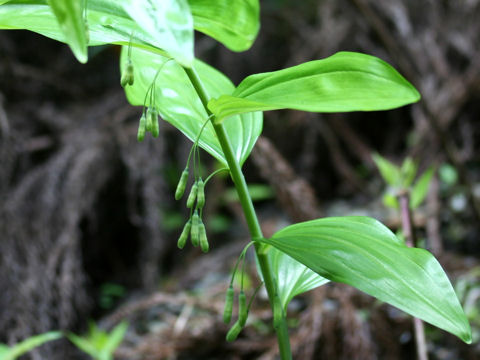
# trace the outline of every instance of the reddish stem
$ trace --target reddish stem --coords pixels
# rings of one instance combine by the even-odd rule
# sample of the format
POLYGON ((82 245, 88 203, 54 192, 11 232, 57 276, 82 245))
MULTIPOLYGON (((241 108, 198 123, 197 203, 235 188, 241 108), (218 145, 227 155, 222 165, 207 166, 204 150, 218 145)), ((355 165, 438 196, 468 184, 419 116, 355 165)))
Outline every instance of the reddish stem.
MULTIPOLYGON (((408 191, 403 191, 396 196, 399 202, 402 221, 402 227, 403 233, 405 237, 406 245, 410 247, 416 247, 416 239, 413 224, 412 218, 412 214, 410 208, 410 197, 408 191)), ((425 337, 424 326, 422 321, 414 316, 413 321, 417 352, 418 360, 428 360, 427 349, 425 337)))

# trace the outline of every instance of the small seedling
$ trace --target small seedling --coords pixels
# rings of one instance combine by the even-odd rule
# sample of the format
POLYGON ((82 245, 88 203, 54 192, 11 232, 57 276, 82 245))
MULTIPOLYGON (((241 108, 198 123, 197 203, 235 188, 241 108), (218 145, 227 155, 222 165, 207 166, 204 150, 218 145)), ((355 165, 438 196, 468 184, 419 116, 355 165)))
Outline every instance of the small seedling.
POLYGON ((128 328, 128 322, 121 322, 109 333, 98 328, 95 323, 91 322, 89 326, 89 330, 87 334, 83 336, 79 336, 75 334, 71 333, 67 335, 68 339, 78 348, 89 355, 95 360, 113 360, 113 355, 118 346, 121 344, 128 328))
POLYGON ((410 199, 410 209, 414 210, 420 206, 423 202, 428 193, 429 186, 435 171, 434 167, 430 167, 424 172, 414 181, 417 176, 418 167, 412 159, 408 157, 405 159, 400 167, 391 162, 378 154, 373 154, 372 157, 379 170, 382 177, 388 187, 383 197, 383 201, 385 206, 395 209, 399 209, 398 196, 399 194, 408 192, 410 199))

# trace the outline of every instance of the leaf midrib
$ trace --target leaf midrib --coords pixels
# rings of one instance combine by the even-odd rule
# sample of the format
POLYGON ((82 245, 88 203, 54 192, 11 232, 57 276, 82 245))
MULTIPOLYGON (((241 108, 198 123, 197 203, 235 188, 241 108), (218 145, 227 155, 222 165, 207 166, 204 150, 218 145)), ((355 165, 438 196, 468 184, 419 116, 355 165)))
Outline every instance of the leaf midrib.
MULTIPOLYGON (((451 321, 449 316, 445 316, 445 312, 440 308, 433 303, 421 293, 409 286, 407 282, 390 270, 383 265, 377 258, 373 256, 367 251, 353 242, 348 242, 348 241, 331 236, 325 235, 321 235, 336 241, 346 243, 357 249, 359 253, 364 253, 368 258, 372 259, 390 274, 396 278, 408 288, 412 290, 418 296, 422 299, 433 308, 439 310, 438 312, 444 316, 451 324, 455 325, 455 323, 451 321)), ((289 240, 293 238, 292 236, 288 237, 277 237, 274 235, 271 239, 283 240, 282 245, 293 250, 297 249, 291 245, 289 240)), ((312 238, 312 236, 310 235, 295 234, 295 237, 312 238)), ((424 268, 407 257, 407 260, 419 267, 423 270, 425 270, 424 268)), ((360 273, 356 273, 361 277, 368 282, 371 280, 360 273)), ((426 270, 425 272, 431 281, 433 280, 430 275, 426 270)), ((376 240, 376 238, 369 236, 365 237, 376 240)), ((349 231, 353 234, 355 232, 349 231)), ((453 327, 457 328, 456 326, 453 327)))
MULTIPOLYGON (((269 76, 261 80, 252 86, 245 89, 245 92, 238 94, 234 91, 231 96, 247 99, 252 96, 268 89, 272 89, 276 87, 281 86, 297 81, 307 81, 304 79, 311 77, 317 77, 326 75, 330 75, 340 73, 357 73, 371 75, 384 81, 392 83, 396 85, 401 86, 408 88, 412 91, 412 87, 407 85, 409 84, 405 81, 397 82, 393 80, 369 71, 353 70, 332 70, 319 73, 311 74, 300 76, 290 78, 285 81, 268 86, 255 91, 250 93, 247 92, 248 89, 257 88, 264 82, 269 80, 276 75, 269 76), (246 92, 246 94, 242 94, 246 92)), ((237 89, 242 85, 241 83, 237 89)))

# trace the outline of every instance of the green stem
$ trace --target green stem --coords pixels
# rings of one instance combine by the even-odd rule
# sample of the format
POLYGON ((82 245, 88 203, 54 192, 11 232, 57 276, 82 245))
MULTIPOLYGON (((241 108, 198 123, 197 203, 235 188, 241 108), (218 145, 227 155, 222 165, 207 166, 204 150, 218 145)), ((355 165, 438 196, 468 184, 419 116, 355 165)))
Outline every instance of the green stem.
MULTIPOLYGON (((236 159, 229 139, 223 124, 215 124, 215 117, 209 110, 207 106, 209 97, 199 77, 193 68, 184 68, 185 71, 203 104, 206 111, 209 116, 229 167, 231 176, 237 191, 247 224, 252 240, 263 238, 263 234, 249 193, 247 185, 239 164, 236 159)), ((270 265, 266 254, 263 250, 263 245, 255 241, 254 246, 269 299, 272 310, 274 305, 275 288, 270 265)), ((282 360, 289 360, 292 358, 287 325, 285 315, 280 325, 275 329, 276 331, 280 355, 282 360)))
POLYGON ((205 186, 207 185, 208 181, 212 178, 217 174, 223 171, 229 171, 229 169, 225 167, 223 168, 221 168, 216 170, 208 176, 204 182, 205 186))

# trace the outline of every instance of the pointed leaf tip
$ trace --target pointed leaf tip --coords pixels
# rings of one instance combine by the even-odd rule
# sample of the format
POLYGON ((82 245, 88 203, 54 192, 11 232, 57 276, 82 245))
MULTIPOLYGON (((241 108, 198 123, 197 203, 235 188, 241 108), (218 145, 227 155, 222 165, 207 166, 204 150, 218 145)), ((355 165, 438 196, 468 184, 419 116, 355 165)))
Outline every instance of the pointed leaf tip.
POLYGON ((273 246, 295 259, 320 275, 330 280, 345 283, 355 287, 412 315, 454 334, 467 343, 472 342, 470 326, 447 276, 438 262, 428 251, 416 248, 409 248, 400 242, 390 230, 374 219, 366 217, 339 217, 337 218, 325 218, 288 226, 271 237, 260 241, 273 246))
POLYGON ((290 109, 314 112, 339 112, 388 110, 419 101, 420 95, 417 90, 390 65, 377 57, 359 53, 349 52, 339 52, 325 59, 312 61, 278 71, 252 75, 244 79, 231 95, 225 95, 210 101, 209 108, 217 117, 219 121, 232 115, 254 111, 263 111, 289 108, 290 109))
POLYGON ((252 45, 257 36, 260 26, 260 18, 259 20, 260 6, 258 0, 218 0, 214 1, 206 0, 189 0, 189 4, 193 15, 195 29, 202 32, 220 42, 229 49, 233 51, 243 51, 249 49, 252 45))
POLYGON ((48 3, 57 20, 59 26, 65 38, 73 53, 79 62, 84 63, 88 62, 87 43, 87 31, 84 17, 83 16, 83 2, 75 0, 47 0, 48 3))

